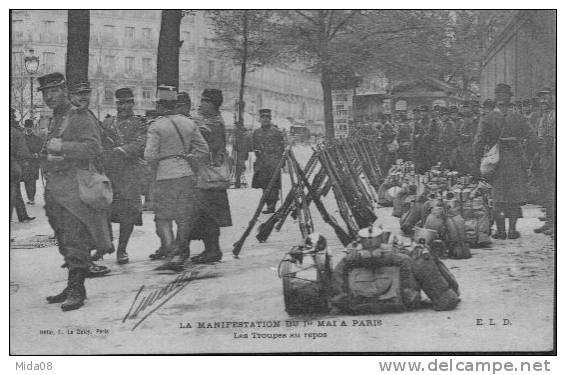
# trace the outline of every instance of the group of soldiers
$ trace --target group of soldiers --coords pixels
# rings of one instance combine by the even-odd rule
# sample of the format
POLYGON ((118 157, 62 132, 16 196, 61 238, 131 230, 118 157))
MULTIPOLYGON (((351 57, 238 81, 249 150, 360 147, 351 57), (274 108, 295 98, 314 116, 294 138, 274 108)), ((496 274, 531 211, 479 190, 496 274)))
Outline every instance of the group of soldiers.
POLYGON ((556 127, 554 89, 543 87, 534 99, 511 101, 513 94, 510 85, 501 83, 495 86, 494 99, 486 99, 481 106, 479 101, 465 101, 459 106, 442 107, 422 105, 413 109, 411 120, 405 111, 397 111, 392 115, 379 114, 378 121, 371 123, 367 122, 356 128, 359 133, 375 136, 382 145, 382 170, 387 171, 397 159, 414 160, 416 174, 423 174, 435 165, 480 178, 480 162, 486 151, 499 143, 500 161, 495 173, 489 180, 494 188, 495 211, 494 216, 497 228, 493 238, 514 239, 520 236, 516 228, 517 221, 522 215, 520 206, 527 202, 527 186, 534 182, 540 192, 541 202, 546 212, 543 226, 536 229, 536 233, 554 234, 555 205, 556 147, 555 137, 556 127), (505 218, 509 219, 509 231, 506 233, 505 218))
MULTIPOLYGON (((233 225, 226 189, 209 189, 201 187, 202 171, 225 163, 228 157, 226 150, 226 130, 220 110, 223 101, 222 90, 206 88, 202 94, 197 116, 190 116, 191 104, 189 95, 171 86, 159 86, 157 90, 156 110, 143 117, 134 115, 135 99, 131 88, 120 88, 115 93, 117 114, 99 121, 89 108, 91 89, 88 82, 67 82, 62 73, 51 73, 38 78, 40 91, 47 107, 53 111, 46 136, 41 139, 41 148, 32 155, 26 147, 12 111, 11 150, 11 206, 20 206, 18 195, 22 173, 20 164, 36 159, 41 162, 41 170, 45 183, 45 210, 68 271, 67 286, 58 294, 47 297, 48 303, 60 303, 63 311, 79 309, 86 299, 85 278, 110 272, 107 268, 96 263, 105 255, 116 251, 118 264, 126 264, 129 260, 127 248, 134 226, 142 225, 142 194, 151 197, 156 231, 162 245, 149 258, 165 260, 157 269, 182 270, 188 262, 205 264, 219 261, 222 257, 219 240, 220 228, 233 225), (110 179, 113 196, 109 207, 93 207, 85 197, 83 171, 89 171, 93 181, 100 177, 110 179), (205 250, 200 254, 190 257, 191 240, 203 240, 205 250), (116 248, 113 242, 111 223, 119 223, 119 236, 116 248)), ((261 127, 253 133, 253 149, 257 157, 253 187, 265 189, 272 175, 283 150, 283 137, 271 121, 271 111, 263 108, 260 112, 261 127)), ((267 200, 267 212, 273 211, 278 198, 278 190, 267 200)), ((33 219, 19 216, 20 221, 33 219)))

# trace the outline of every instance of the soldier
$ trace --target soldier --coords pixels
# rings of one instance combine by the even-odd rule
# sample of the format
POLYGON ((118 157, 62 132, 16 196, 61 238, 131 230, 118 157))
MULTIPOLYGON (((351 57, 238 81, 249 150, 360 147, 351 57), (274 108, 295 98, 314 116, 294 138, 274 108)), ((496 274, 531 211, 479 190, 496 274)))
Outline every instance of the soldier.
POLYGON ((260 109, 259 114, 260 116, 261 128, 255 130, 252 137, 252 145, 257 159, 253 166, 255 171, 252 182, 252 188, 257 188, 266 189, 273 175, 276 174, 276 181, 266 200, 267 209, 262 212, 265 214, 274 213, 276 204, 279 198, 279 191, 281 188, 281 172, 276 169, 282 156, 284 149, 284 139, 282 133, 274 127, 271 121, 271 109, 260 109))
POLYGON ((546 86, 538 92, 539 102, 542 109, 542 115, 539 120, 536 129, 536 136, 538 144, 538 154, 536 157, 536 167, 533 171, 538 180, 543 199, 543 203, 545 210, 546 221, 543 226, 534 230, 535 233, 543 233, 549 235, 554 235, 555 209, 555 188, 556 166, 556 141, 555 137, 556 131, 556 115, 552 90, 546 86))
MULTIPOLYGON (((231 214, 227 190, 213 190, 199 189, 201 208, 198 215, 198 220, 195 233, 190 239, 203 239, 205 250, 200 254, 190 259, 194 263, 212 263, 222 260, 222 253, 219 242, 220 228, 232 226, 231 214)), ((198 115, 195 119, 201 133, 208 144, 209 152, 208 162, 212 165, 221 165, 228 157, 226 149, 226 131, 224 121, 221 115, 220 110, 223 100, 222 91, 217 89, 205 89, 201 96, 201 101, 198 111, 198 115)), ((185 258, 190 253, 186 249, 185 258)))
POLYGON ((414 123, 413 130, 413 159, 415 166, 415 170, 417 174, 424 174, 429 168, 427 149, 428 145, 427 132, 427 122, 420 107, 413 108, 413 119, 414 123))
POLYGON ((20 182, 22 178, 22 174, 31 156, 23 134, 18 123, 15 119, 15 112, 11 107, 10 136, 10 220, 15 207, 19 222, 25 222, 30 221, 35 219, 35 217, 30 217, 27 212, 21 193, 21 186, 20 182))
MULTIPOLYGON (((67 86, 63 75, 59 73, 51 73, 38 78, 44 102, 53 112, 53 117, 49 126, 47 140, 44 149, 46 156, 45 170, 46 174, 45 201, 45 209, 49 222, 55 233, 60 251, 65 260, 65 265, 68 269, 68 286, 58 295, 47 297, 49 303, 62 303, 61 307, 63 311, 78 309, 83 305, 86 294, 84 282, 90 267, 89 257, 90 249, 95 248, 103 252, 112 252, 111 236, 107 218, 108 212, 104 210, 96 210, 86 205, 80 198, 77 180, 77 169, 96 169, 95 161, 102 152, 99 126, 87 109, 72 108, 68 95, 67 86)), ((82 92, 90 90, 87 83, 79 83, 72 87, 71 97, 83 96, 82 92)))
POLYGON ((195 122, 185 116, 176 114, 177 96, 176 88, 169 86, 159 86, 157 93, 157 110, 160 115, 149 123, 144 157, 153 167, 155 171, 155 182, 153 192, 153 201, 156 226, 156 230, 162 245, 160 249, 150 257, 154 259, 159 259, 165 256, 169 257, 163 267, 168 268, 173 259, 177 255, 181 256, 182 251, 187 248, 198 217, 199 204, 196 186, 197 181, 193 161, 198 160, 204 160, 208 154, 208 147, 195 122), (173 230, 173 220, 177 225, 177 242, 173 230))
POLYGON ((39 157, 43 144, 43 139, 33 133, 33 120, 29 119, 24 122, 24 132, 26 144, 30 153, 30 157, 27 164, 23 169, 23 173, 22 177, 27 195, 28 201, 27 203, 31 205, 35 204, 35 198, 37 181, 39 178, 39 167, 40 169, 39 157))
POLYGON ((443 131, 441 137, 441 151, 443 162, 443 168, 455 169, 456 166, 458 135, 458 130, 461 120, 458 115, 459 115, 458 106, 452 106, 444 111, 443 131))
POLYGON ((176 113, 190 118, 191 117, 190 113, 191 107, 191 101, 190 97, 188 93, 183 91, 178 94, 177 99, 176 109, 176 113))
POLYGON ((141 194, 142 166, 140 160, 143 156, 146 139, 146 127, 145 120, 141 117, 134 115, 133 109, 135 104, 132 90, 128 88, 119 88, 115 93, 117 112, 117 116, 106 117, 102 124, 104 153, 103 158, 106 172, 112 184, 114 194, 111 209, 111 222, 120 224, 117 252, 117 264, 124 264, 128 262, 129 258, 126 250, 129 239, 133 231, 134 225, 142 226, 142 213, 141 194))
POLYGON ((473 142, 477 129, 477 122, 472 111, 472 106, 471 102, 464 102, 462 108, 462 114, 463 118, 459 121, 457 131, 457 145, 455 166, 455 170, 463 174, 468 174, 477 175, 475 166, 476 164, 473 152, 473 142))
POLYGON ((412 129, 411 127, 405 111, 399 111, 398 119, 399 123, 398 130, 397 139, 399 146, 397 157, 406 161, 411 160, 412 136, 412 129))
POLYGON ((498 239, 515 239, 521 237, 516 227, 518 219, 522 217, 521 205, 525 204, 526 200, 527 174, 522 145, 526 140, 528 156, 534 154, 536 145, 525 119, 520 115, 512 112, 509 107, 512 94, 510 85, 501 83, 495 86, 496 109, 487 114, 480 122, 474 144, 475 156, 481 158, 485 151, 490 149, 499 142, 499 163, 490 181, 493 188, 492 192, 494 205, 494 215, 497 231, 492 237, 498 239), (509 221, 509 230, 506 234, 506 217, 509 221))

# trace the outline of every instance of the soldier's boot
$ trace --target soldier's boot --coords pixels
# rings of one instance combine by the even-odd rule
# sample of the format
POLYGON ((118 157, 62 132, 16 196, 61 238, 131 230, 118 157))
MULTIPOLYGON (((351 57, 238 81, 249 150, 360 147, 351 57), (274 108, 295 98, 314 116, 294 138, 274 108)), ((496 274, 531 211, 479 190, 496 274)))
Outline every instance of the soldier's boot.
POLYGON ((66 300, 62 303, 61 308, 64 311, 69 311, 78 309, 83 306, 86 295, 86 290, 84 285, 86 273, 86 270, 80 269, 70 269, 69 272, 69 283, 68 287, 69 289, 66 300))
POLYGON ((500 239, 504 240, 508 237, 507 236, 505 229, 505 218, 502 213, 497 213, 495 218, 496 228, 496 232, 491 236, 495 239, 500 239))
POLYGON ((120 226, 119 240, 117 252, 117 264, 125 264, 129 262, 129 258, 126 249, 131 235, 133 231, 134 225, 129 223, 121 223, 120 226))
POLYGON ((518 220, 518 218, 509 218, 509 231, 507 237, 509 239, 517 239, 520 237, 520 233, 516 230, 516 224, 518 220))
POLYGON ((211 263, 217 262, 221 260, 223 255, 219 243, 219 231, 216 227, 218 234, 211 234, 207 235, 203 240, 206 250, 201 254, 195 257, 191 258, 192 263, 202 264, 211 263))
POLYGON ((57 303, 61 303, 65 301, 67 297, 69 289, 68 286, 64 288, 63 291, 56 295, 46 297, 47 302, 50 304, 57 303))

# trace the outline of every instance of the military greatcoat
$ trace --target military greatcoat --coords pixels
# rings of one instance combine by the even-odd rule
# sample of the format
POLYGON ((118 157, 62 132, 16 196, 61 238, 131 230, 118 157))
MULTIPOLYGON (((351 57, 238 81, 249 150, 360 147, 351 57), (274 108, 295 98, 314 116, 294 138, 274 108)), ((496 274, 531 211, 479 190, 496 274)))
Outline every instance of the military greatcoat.
MULTIPOLYGON (((254 131, 253 136, 253 147, 254 151, 258 152, 257 160, 254 166, 255 171, 252 182, 252 188, 267 188, 271 178, 274 173, 281 174, 276 169, 282 156, 284 149, 284 139, 280 130, 279 130, 272 125, 268 127, 262 127, 254 131)), ((275 187, 277 190, 281 188, 281 180, 278 176, 275 187)))
POLYGON ((142 209, 141 202, 143 170, 142 160, 146 141, 147 128, 144 118, 136 116, 131 116, 126 118, 112 117, 107 117, 102 124, 104 155, 103 159, 106 172, 112 183, 114 195, 111 210, 111 216, 112 222, 142 225, 142 209))
POLYGON ((48 158, 44 169, 46 173, 45 202, 46 213, 50 224, 53 228, 59 244, 59 249, 69 268, 82 268, 87 269, 90 265, 88 258, 90 250, 95 248, 102 253, 110 252, 112 248, 110 228, 107 211, 93 209, 82 202, 79 195, 77 177, 77 169, 87 169, 95 164, 95 160, 102 154, 102 147, 99 126, 91 114, 86 110, 73 109, 69 104, 54 111, 52 120, 49 127, 48 140, 55 138, 62 138, 62 151, 49 155, 62 157, 62 160, 53 160, 48 158))

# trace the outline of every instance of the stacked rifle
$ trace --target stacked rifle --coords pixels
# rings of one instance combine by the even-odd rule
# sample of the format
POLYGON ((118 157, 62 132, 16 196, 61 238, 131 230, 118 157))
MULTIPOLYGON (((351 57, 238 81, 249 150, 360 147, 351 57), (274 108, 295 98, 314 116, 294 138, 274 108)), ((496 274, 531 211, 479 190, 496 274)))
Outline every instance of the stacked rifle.
POLYGON ((256 237, 259 242, 266 242, 273 230, 280 231, 289 215, 298 222, 303 239, 315 230, 310 210, 311 202, 315 205, 324 221, 332 227, 341 243, 345 246, 355 239, 360 228, 369 227, 377 218, 377 190, 382 183, 383 177, 380 167, 380 152, 377 140, 367 137, 342 140, 337 140, 320 144, 316 147, 304 167, 300 166, 290 146, 284 151, 279 166, 272 178, 273 183, 265 190, 254 215, 242 237, 234 244, 233 253, 237 258, 245 240, 257 222, 269 191, 273 187, 280 169, 285 165, 289 173, 291 187, 278 210, 259 225, 256 237), (331 191, 337 205, 343 224, 339 223, 330 213, 323 202, 323 198, 328 197, 331 191))

